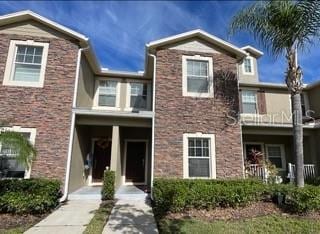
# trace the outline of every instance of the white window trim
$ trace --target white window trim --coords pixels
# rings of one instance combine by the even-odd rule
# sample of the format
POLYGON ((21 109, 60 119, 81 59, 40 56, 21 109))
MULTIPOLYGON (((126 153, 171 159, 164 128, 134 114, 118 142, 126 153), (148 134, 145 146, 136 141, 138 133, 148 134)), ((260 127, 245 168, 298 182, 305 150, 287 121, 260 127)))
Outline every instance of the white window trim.
POLYGON ((191 138, 209 138, 210 140, 210 157, 209 161, 211 161, 211 163, 209 163, 210 167, 210 177, 206 178, 201 176, 200 179, 215 179, 216 177, 216 163, 215 144, 215 134, 211 134, 193 133, 184 133, 183 136, 183 178, 198 178, 200 177, 189 177, 189 169, 188 150, 188 139, 191 138))
POLYGON ((248 56, 243 60, 242 65, 243 74, 246 75, 254 75, 254 71, 253 58, 250 56, 248 56), (251 72, 246 72, 245 69, 245 59, 249 59, 251 68, 251 72))
MULTIPOLYGON (((30 139, 29 139, 32 145, 35 145, 36 133, 36 128, 23 128, 19 126, 14 126, 12 127, 4 127, 0 128, 0 131, 11 131, 15 132, 30 133, 30 139)), ((29 169, 26 169, 25 172, 24 178, 26 179, 30 178, 31 174, 31 166, 33 165, 29 165, 29 169)))
POLYGON ((197 97, 204 98, 214 97, 213 78, 213 61, 211 57, 203 57, 199 55, 191 56, 187 56, 183 55, 182 58, 182 76, 183 76, 182 80, 182 84, 183 96, 197 97), (209 68, 208 66, 209 72, 208 70, 209 80, 209 92, 207 93, 187 92, 187 60, 193 60, 204 61, 208 62, 209 68))
POLYGON ((267 159, 269 159, 269 155, 268 148, 269 146, 273 147, 271 146, 276 146, 280 147, 281 154, 282 168, 277 168, 282 171, 282 170, 286 170, 286 165, 285 152, 284 145, 282 144, 265 144, 266 151, 266 155, 267 159))
MULTIPOLYGON (((302 92, 302 94, 304 101, 305 110, 307 115, 308 115, 308 112, 310 109, 309 97, 307 92, 302 92)), ((289 99, 291 100, 290 96, 289 94, 289 99)))
POLYGON ((258 96, 258 90, 260 89, 252 88, 247 88, 249 89, 245 88, 247 89, 241 89, 241 107, 243 112, 243 99, 242 97, 243 91, 250 91, 255 92, 256 100, 256 111, 258 112, 254 113, 240 113, 240 115, 246 117, 246 116, 251 117, 249 116, 254 116, 258 117, 259 116, 263 116, 260 114, 259 113, 258 96))
POLYGON ((144 81, 136 80, 130 79, 132 80, 127 80, 126 87, 126 103, 125 110, 127 111, 131 111, 137 108, 134 108, 130 107, 131 95, 131 83, 140 83, 147 84, 147 107, 145 108, 140 108, 137 110, 144 110, 142 111, 150 110, 151 108, 151 84, 149 81, 145 80, 144 81))
POLYGON ((48 53, 49 43, 36 42, 31 40, 24 41, 16 40, 11 40, 10 43, 7 60, 5 70, 3 82, 3 85, 10 86, 34 87, 42 88, 44 85, 45 73, 47 61, 48 53), (14 65, 16 53, 16 48, 18 45, 35 46, 39 46, 43 47, 42 58, 40 73, 39 82, 17 81, 13 80, 14 70, 15 66, 14 65))
POLYGON ((97 78, 95 84, 95 93, 93 103, 93 109, 100 110, 120 110, 120 89, 121 79, 107 78, 97 78), (116 93, 116 100, 115 107, 101 106, 99 106, 99 82, 104 80, 112 81, 116 81, 117 82, 116 93))

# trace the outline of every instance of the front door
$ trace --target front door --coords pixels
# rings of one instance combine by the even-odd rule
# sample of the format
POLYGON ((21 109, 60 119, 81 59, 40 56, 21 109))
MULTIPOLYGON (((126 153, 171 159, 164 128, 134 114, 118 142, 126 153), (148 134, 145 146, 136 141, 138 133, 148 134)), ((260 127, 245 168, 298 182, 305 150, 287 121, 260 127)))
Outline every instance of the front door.
POLYGON ((103 176, 104 171, 106 167, 110 167, 111 153, 111 141, 110 141, 106 139, 101 139, 94 141, 93 155, 92 176, 92 182, 102 182, 103 176))
POLYGON ((128 183, 144 184, 145 182, 146 156, 146 142, 138 141, 140 142, 128 141, 127 140, 126 155, 125 182, 128 183))

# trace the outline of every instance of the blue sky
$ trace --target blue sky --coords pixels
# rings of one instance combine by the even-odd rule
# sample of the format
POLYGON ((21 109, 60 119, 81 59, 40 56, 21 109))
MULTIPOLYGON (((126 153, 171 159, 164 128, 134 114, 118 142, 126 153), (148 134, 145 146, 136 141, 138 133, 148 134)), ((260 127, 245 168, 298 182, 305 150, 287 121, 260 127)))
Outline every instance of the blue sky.
MULTIPOLYGON (((97 2, 73 1, 69 2, 57 1, 33 1, 26 2, 0 1, 0 14, 6 14, 16 11, 29 9, 48 18, 73 29, 89 37, 91 40, 99 60, 103 67, 115 70, 138 71, 144 68, 145 43, 172 35, 199 28, 241 47, 249 44, 263 51, 265 50, 255 42, 251 36, 245 33, 239 33, 231 38, 227 37, 227 28, 232 16, 250 2, 240 1, 209 1, 163 2, 159 1, 151 2, 125 1, 117 2, 97 2)), ((266 82, 283 82, 285 67, 284 59, 275 59, 266 53, 259 61, 259 68, 260 80, 266 82)), ((300 55, 300 63, 303 69, 305 83, 309 83, 319 79, 320 69, 320 43, 305 53, 300 55)))

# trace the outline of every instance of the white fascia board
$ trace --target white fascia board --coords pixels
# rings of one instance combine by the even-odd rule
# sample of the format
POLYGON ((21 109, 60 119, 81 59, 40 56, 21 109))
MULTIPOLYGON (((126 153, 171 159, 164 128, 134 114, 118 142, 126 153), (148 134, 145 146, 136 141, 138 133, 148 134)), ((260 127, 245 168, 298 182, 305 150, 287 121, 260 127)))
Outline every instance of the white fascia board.
POLYGON ((168 37, 158 40, 150 42, 151 43, 146 44, 147 48, 151 49, 156 47, 186 39, 191 38, 195 36, 199 36, 212 43, 224 48, 225 49, 231 51, 240 57, 246 57, 247 53, 243 50, 235 46, 230 43, 223 40, 219 38, 200 29, 195 29, 197 30, 194 30, 168 37))
POLYGON ((255 55, 256 59, 257 58, 261 57, 264 53, 261 51, 249 45, 245 46, 240 49, 250 52, 251 52, 252 55, 255 55))
POLYGON ((79 33, 73 30, 46 18, 29 10, 24 10, 26 11, 21 11, 13 13, 0 16, 0 25, 3 25, 7 24, 26 20, 31 19, 38 21, 55 29, 63 33, 68 35, 81 41, 87 42, 88 38, 82 34, 79 33))
POLYGON ((260 82, 252 83, 240 82, 239 84, 241 89, 241 87, 244 87, 248 86, 251 87, 261 87, 274 88, 278 88, 287 89, 287 85, 286 84, 276 83, 272 83, 260 82))

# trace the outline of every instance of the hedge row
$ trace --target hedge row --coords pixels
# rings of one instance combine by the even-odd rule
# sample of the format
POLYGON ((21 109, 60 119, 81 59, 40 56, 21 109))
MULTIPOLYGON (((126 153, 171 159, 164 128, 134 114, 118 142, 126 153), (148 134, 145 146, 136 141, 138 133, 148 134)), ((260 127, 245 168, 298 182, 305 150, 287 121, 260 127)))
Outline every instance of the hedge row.
POLYGON ((22 214, 26 213, 31 214, 36 214, 45 213, 56 207, 59 203, 59 199, 61 195, 60 190, 60 182, 56 180, 40 179, 25 179, 21 180, 17 179, 8 179, 4 180, 0 180, 0 213, 13 213, 22 214))
POLYGON ((282 198, 279 200, 283 200, 280 205, 281 205, 288 210, 292 212, 299 213, 304 213, 312 211, 320 211, 320 186, 307 185, 303 188, 297 188, 296 186, 287 184, 280 184, 278 185, 273 185, 268 187, 270 195, 274 198, 282 198))
POLYGON ((297 188, 292 185, 268 185, 256 180, 197 180, 175 179, 155 179, 153 190, 153 197, 155 212, 161 214, 168 212, 179 212, 190 208, 203 209, 210 209, 218 207, 232 207, 245 206, 253 202, 266 200, 267 199, 281 202, 280 205, 294 212, 305 212, 313 210, 320 210, 320 187, 307 185, 306 187, 301 189, 297 188))

